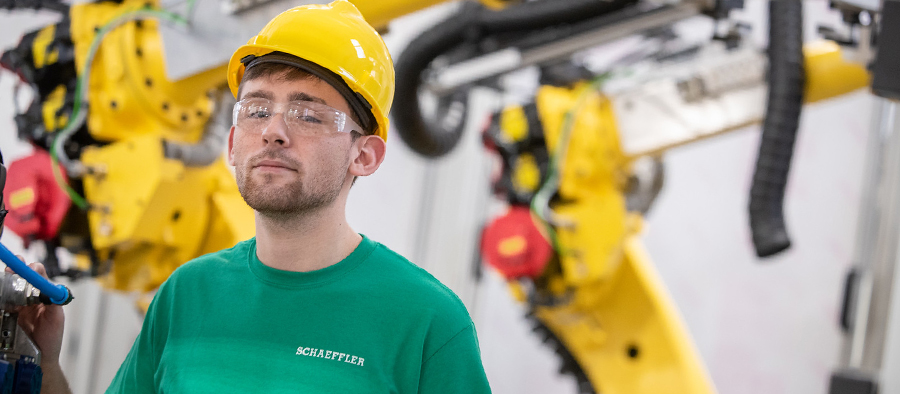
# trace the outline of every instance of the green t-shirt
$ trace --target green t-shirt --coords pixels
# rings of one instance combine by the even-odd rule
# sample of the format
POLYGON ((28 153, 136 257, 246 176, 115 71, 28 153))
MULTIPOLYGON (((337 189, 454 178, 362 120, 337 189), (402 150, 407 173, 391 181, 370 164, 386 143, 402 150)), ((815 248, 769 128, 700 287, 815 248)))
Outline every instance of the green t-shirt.
POLYGON ((177 269, 158 291, 148 311, 142 330, 106 393, 371 393, 490 393, 490 389, 482 365, 474 326, 465 308, 454 293, 422 269, 377 242, 364 237, 358 247, 341 262, 314 272, 289 272, 268 267, 257 259, 255 238, 222 251, 197 258, 177 269))

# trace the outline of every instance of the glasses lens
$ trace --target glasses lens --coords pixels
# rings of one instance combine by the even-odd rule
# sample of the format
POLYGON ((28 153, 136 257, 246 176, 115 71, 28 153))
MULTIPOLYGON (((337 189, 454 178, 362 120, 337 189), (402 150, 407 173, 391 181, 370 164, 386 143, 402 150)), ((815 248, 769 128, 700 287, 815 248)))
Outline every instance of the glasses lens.
POLYGON ((237 102, 237 107, 234 116, 234 125, 245 130, 259 130, 267 125, 274 114, 272 103, 267 100, 250 99, 237 102))
POLYGON ((299 102, 289 103, 288 109, 285 112, 285 122, 292 131, 311 134, 322 134, 339 131, 336 127, 336 118, 340 117, 337 111, 326 108, 319 108, 312 103, 299 102))

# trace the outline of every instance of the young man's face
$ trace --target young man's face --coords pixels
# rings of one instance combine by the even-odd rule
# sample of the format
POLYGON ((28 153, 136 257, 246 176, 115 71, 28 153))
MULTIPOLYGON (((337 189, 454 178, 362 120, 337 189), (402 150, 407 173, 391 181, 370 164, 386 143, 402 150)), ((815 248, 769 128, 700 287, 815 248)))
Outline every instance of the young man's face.
MULTIPOLYGON (((353 142, 350 134, 334 132, 316 135, 307 135, 289 130, 280 113, 274 115, 265 127, 247 129, 233 125, 229 139, 229 163, 235 166, 236 179, 240 193, 251 208, 263 214, 283 216, 312 211, 331 204, 338 198, 345 183, 349 181, 350 150, 353 142)), ((278 74, 247 81, 242 86, 240 99, 251 97, 261 97, 277 103, 301 100, 319 102, 349 114, 351 110, 346 100, 329 84, 316 78, 286 80, 278 74)))

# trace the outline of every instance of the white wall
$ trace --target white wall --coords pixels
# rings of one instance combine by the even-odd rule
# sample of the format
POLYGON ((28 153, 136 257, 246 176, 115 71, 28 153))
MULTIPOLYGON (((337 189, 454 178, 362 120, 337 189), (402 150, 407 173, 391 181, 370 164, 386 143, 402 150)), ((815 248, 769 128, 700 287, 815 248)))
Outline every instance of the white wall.
POLYGON ((748 191, 759 135, 757 129, 743 131, 671 153, 667 158, 667 185, 651 217, 646 242, 689 327, 717 385, 723 393, 824 393, 827 389, 827 378, 839 359, 840 341, 837 323, 843 277, 851 262, 871 101, 865 94, 808 107, 804 112, 785 203, 786 218, 793 245, 785 254, 762 262, 753 253, 747 222, 748 191))
MULTIPOLYGON (((783 256, 760 264, 752 252, 746 216, 749 185, 760 129, 752 128, 668 152, 665 159, 667 183, 649 217, 646 243, 721 393, 825 393, 830 370, 836 364, 839 350, 837 319, 842 277, 851 259, 871 101, 864 93, 808 107, 804 113, 786 201, 787 220, 795 246, 783 256)), ((347 212, 353 227, 413 259, 453 287, 467 303, 478 327, 485 366, 495 393, 575 393, 572 381, 556 374, 557 360, 531 333, 522 318, 523 310, 510 299, 501 280, 489 271, 478 285, 469 279, 477 226, 487 211, 487 181, 483 174, 484 158, 473 129, 468 131, 461 150, 439 161, 430 163, 412 154, 395 135, 388 139, 388 156, 378 173, 356 183, 347 212), (423 205, 423 187, 436 178, 430 204, 423 205)), ((133 296, 103 294, 92 283, 84 282, 72 289, 80 298, 67 308, 67 336, 64 343, 64 364, 77 394, 100 392, 105 388, 139 329, 140 320, 133 307, 133 296), (95 328, 96 315, 106 318, 95 328)), ((0 72, 0 146, 9 161, 30 151, 16 140, 10 105, 13 75, 0 72)), ((11 47, 23 32, 51 21, 53 16, 28 12, 0 13, 0 48, 11 47)), ((395 24, 386 39, 395 57, 416 32, 443 16, 453 5, 402 19, 395 24)), ((825 10, 825 1, 808 1, 808 33, 814 28, 813 21, 836 18, 825 10)), ((749 0, 743 18, 752 21, 764 21, 765 1, 749 0)), ((21 250, 21 243, 10 231, 1 240, 12 249, 21 250)), ((765 28, 756 28, 756 37, 764 41, 765 28)), ((471 119, 470 124, 481 125, 480 119, 471 119)))

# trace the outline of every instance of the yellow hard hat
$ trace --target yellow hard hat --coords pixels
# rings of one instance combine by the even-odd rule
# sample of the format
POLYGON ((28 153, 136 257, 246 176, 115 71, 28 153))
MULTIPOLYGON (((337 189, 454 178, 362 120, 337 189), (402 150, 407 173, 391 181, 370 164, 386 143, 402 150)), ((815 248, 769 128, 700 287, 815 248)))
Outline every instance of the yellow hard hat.
POLYGON ((386 140, 389 121, 388 116, 393 100, 394 88, 394 73, 393 62, 386 46, 379 34, 367 23, 356 7, 346 0, 337 0, 327 5, 303 5, 286 11, 273 18, 257 35, 235 51, 228 65, 227 80, 232 93, 236 96, 246 65, 253 66, 256 59, 297 66, 325 80, 341 92, 364 123, 369 123, 369 116, 359 112, 369 110, 376 123, 375 134, 386 140), (353 92, 349 95, 335 79, 336 74, 353 92))

